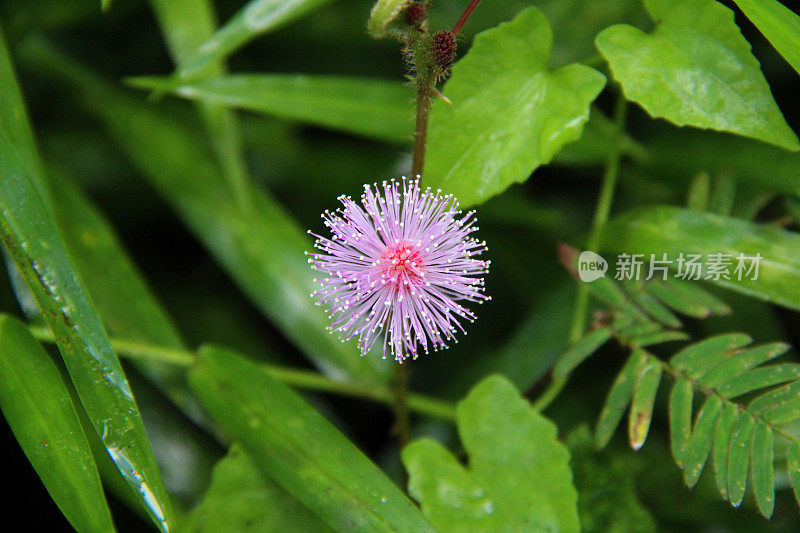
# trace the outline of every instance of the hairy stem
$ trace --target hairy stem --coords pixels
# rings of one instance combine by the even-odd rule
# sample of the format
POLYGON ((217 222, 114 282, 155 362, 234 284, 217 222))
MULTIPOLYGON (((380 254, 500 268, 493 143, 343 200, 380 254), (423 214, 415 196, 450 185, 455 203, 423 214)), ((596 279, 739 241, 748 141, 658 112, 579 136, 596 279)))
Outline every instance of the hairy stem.
MULTIPOLYGON (((366 399, 391 406, 395 404, 395 396, 392 391, 385 387, 356 384, 331 380, 315 372, 274 365, 260 364, 263 369, 272 377, 285 384, 294 388, 366 399)), ((165 363, 189 369, 194 363, 196 358, 194 352, 123 339, 111 338, 111 344, 117 354, 128 359, 142 360, 165 363)), ((450 421, 455 421, 455 407, 450 403, 420 394, 406 393, 406 401, 407 409, 429 416, 450 421)), ((34 337, 41 342, 54 343, 55 337, 49 328, 29 325, 29 330, 34 337)))
MULTIPOLYGON (((624 95, 621 91, 617 99, 614 122, 616 127, 614 137, 611 141, 611 148, 607 156, 600 193, 592 224, 587 242, 587 250, 596 252, 599 246, 603 230, 608 220, 618 177, 621 154, 621 142, 624 131, 627 105, 624 95)), ((568 339, 570 345, 580 340, 585 331, 589 299, 590 294, 587 285, 579 284, 575 301, 568 339)), ((544 410, 560 393, 566 385, 568 380, 568 374, 551 382, 547 389, 541 394, 533 404, 534 408, 538 410, 544 410)))
POLYGON ((418 82, 417 86, 416 105, 416 123, 414 135, 414 144, 411 175, 413 177, 422 176, 426 151, 427 135, 431 97, 431 84, 418 82))

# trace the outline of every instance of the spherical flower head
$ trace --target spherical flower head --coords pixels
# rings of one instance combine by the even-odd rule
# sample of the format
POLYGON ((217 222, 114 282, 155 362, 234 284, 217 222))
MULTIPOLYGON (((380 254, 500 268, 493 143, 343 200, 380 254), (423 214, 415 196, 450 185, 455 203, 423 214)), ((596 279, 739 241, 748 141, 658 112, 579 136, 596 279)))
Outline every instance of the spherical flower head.
POLYGON ((464 332, 461 321, 475 321, 475 315, 460 302, 482 302, 489 299, 484 293, 484 276, 491 262, 477 259, 488 248, 471 235, 477 230, 474 210, 463 214, 455 197, 420 188, 418 179, 403 179, 365 186, 360 205, 347 196, 338 197, 343 205, 335 212, 326 211, 322 216, 332 235, 328 238, 313 234, 317 239, 315 245, 322 253, 310 253, 309 264, 326 276, 315 280, 321 287, 312 294, 327 311, 332 322, 329 331, 338 333, 343 342, 356 336, 362 355, 369 351, 378 339, 382 340, 384 358, 391 354, 399 363, 408 357, 416 358, 421 350, 426 353, 447 347, 447 341, 456 341, 456 332, 464 332))

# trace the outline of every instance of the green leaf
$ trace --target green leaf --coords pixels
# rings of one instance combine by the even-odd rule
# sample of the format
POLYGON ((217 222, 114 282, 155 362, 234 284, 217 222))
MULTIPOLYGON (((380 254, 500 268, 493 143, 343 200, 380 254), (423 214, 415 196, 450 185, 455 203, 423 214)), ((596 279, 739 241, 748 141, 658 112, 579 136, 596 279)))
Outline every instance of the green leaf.
POLYGON ((632 398, 634 386, 642 369, 647 363, 647 357, 645 353, 636 349, 631 355, 615 380, 601 411, 595 434, 595 443, 598 448, 602 448, 608 443, 623 417, 626 409, 632 398))
POLYGON ((162 78, 132 78, 128 83, 139 88, 170 90, 179 96, 198 101, 263 113, 288 120, 298 121, 357 135, 398 143, 410 143, 413 128, 412 91, 401 83, 387 80, 294 74, 238 74, 186 83, 173 87, 162 78))
POLYGON ((730 444, 734 427, 739 415, 739 410, 736 404, 730 403, 726 403, 724 408, 717 421, 717 425, 714 432, 713 455, 713 465, 716 485, 720 494, 724 499, 728 499, 728 472, 730 444))
POLYGON ((792 487, 796 501, 800 504, 800 443, 794 441, 790 443, 788 451, 787 467, 790 483, 792 487))
POLYGON ((411 0, 377 0, 372 9, 367 24, 367 29, 369 34, 374 38, 379 39, 384 38, 390 35, 400 35, 398 30, 404 22, 397 19, 405 10, 411 0))
POLYGON ((774 471, 773 466, 774 444, 774 435, 771 428, 764 421, 760 421, 756 428, 753 440, 751 459, 751 473, 753 489, 759 510, 764 517, 770 519, 774 506, 774 471))
POLYGON ((174 118, 167 118, 143 102, 120 93, 86 69, 39 41, 29 43, 27 53, 30 60, 38 62, 74 90, 83 95, 80 99, 98 119, 102 120, 109 133, 153 185, 181 216, 184 221, 261 310, 328 375, 365 382, 374 382, 384 379, 388 366, 377 357, 359 357, 353 344, 342 344, 325 331, 328 321, 324 311, 315 305, 308 294, 316 287, 304 253, 312 248, 312 243, 278 202, 263 190, 246 183, 247 194, 255 206, 252 212, 243 212, 225 182, 214 159, 192 130, 174 118))
POLYGON ((758 397, 749 404, 748 409, 754 413, 761 415, 772 424, 783 424, 800 418, 800 381, 796 381, 789 384, 773 390, 758 397))
POLYGON ((731 352, 749 344, 753 340, 748 335, 740 333, 731 333, 714 336, 688 346, 673 356, 670 362, 675 368, 684 372, 692 379, 696 379, 720 363, 720 354, 731 352))
POLYGON ((51 359, 33 338, 22 323, 6 315, 0 316, 0 408, 20 445, 56 504, 76 530, 94 532, 115 531, 103 492, 96 464, 65 385, 57 368, 51 359))
POLYGON ((730 380, 743 374, 749 370, 786 352, 791 347, 784 343, 771 343, 736 352, 726 356, 718 365, 700 377, 699 384, 709 388, 716 389, 730 380))
POLYGON ((249 42, 262 35, 280 28, 292 22, 332 0, 252 0, 245 5, 209 38, 192 52, 185 55, 178 70, 172 77, 177 84, 182 80, 193 79, 209 74, 208 69, 226 58, 249 42))
POLYGON ((668 327, 675 328, 681 327, 681 322, 674 314, 657 299, 652 295, 647 292, 643 291, 636 294, 632 297, 633 302, 652 317, 668 327))
POLYGON ((746 489, 747 477, 750 461, 752 441, 756 424, 751 414, 743 411, 734 425, 729 446, 729 456, 727 478, 729 500, 734 507, 738 507, 741 503, 746 489))
POLYGON ((733 0, 737 5, 795 70, 800 74, 800 17, 794 12, 777 0, 733 0))
POLYGON ((553 424, 531 408, 509 381, 499 376, 490 376, 479 383, 457 407, 457 421, 460 437, 469 457, 469 468, 463 467, 449 451, 430 439, 420 439, 407 446, 402 453, 403 462, 409 473, 409 493, 421 503, 424 513, 438 530, 444 533, 460 531, 538 530, 561 531, 578 531, 577 494, 572 484, 568 450, 556 439, 557 431, 553 424))
POLYGON ((513 183, 525 181, 538 166, 548 163, 563 145, 580 137, 591 103, 603 88, 605 79, 600 73, 586 66, 573 64, 554 71, 547 69, 552 40, 550 27, 541 11, 533 7, 522 11, 515 19, 479 34, 467 55, 454 65, 452 76, 442 91, 453 103, 435 102, 431 111, 428 150, 425 171, 426 182, 455 195, 463 205, 474 205, 500 193, 513 183))
POLYGON ((689 488, 693 487, 697 482, 703 469, 711 449, 717 419, 722 409, 723 404, 721 399, 716 396, 709 396, 700 411, 694 424, 684 466, 684 481, 689 488))
MULTIPOLYGON (((0 235, 11 257, 31 290, 41 311, 54 333, 69 374, 97 433, 128 484, 145 505, 155 523, 163 530, 168 529, 171 518, 170 504, 144 430, 137 406, 119 362, 111 347, 86 290, 80 281, 53 220, 28 174, 31 165, 22 163, 20 155, 36 153, 33 148, 16 148, 6 130, 19 124, 2 120, 0 127, 0 235)), ((10 112, 24 113, 24 109, 14 109, 10 112)))
POLYGON ((634 450, 640 449, 646 440, 650 425, 656 393, 661 379, 661 368, 658 362, 653 361, 641 369, 634 389, 629 418, 629 439, 631 446, 634 450))
POLYGON ((319 532, 332 531, 326 524, 273 481, 259 471, 257 466, 240 445, 233 443, 227 456, 218 462, 214 469, 211 483, 201 503, 194 509, 181 527, 181 531, 187 533, 215 533, 223 531, 250 532, 264 532, 268 531, 292 533, 319 532))
POLYGON ((723 396, 729 398, 734 398, 753 391, 765 388, 769 386, 796 380, 800 377, 800 365, 793 363, 783 363, 755 369, 733 378, 719 387, 718 392, 723 396))
MULTIPOLYGON (((795 233, 769 226, 756 224, 742 220, 666 206, 633 209, 609 223, 604 232, 602 248, 632 254, 667 254, 675 268, 680 254, 700 254, 705 262, 710 254, 722 254, 729 257, 728 279, 711 277, 705 281, 748 295, 795 309, 800 309, 800 257, 796 252, 800 247, 800 237, 795 233), (757 279, 753 279, 754 273, 745 271, 755 262, 747 259, 759 255, 757 279), (740 255, 744 257, 740 281, 736 272, 740 255)), ((705 268, 702 274, 704 279, 710 276, 705 268)))
POLYGON ((713 0, 645 0, 645 5, 658 26, 649 35, 632 26, 622 25, 612 26, 598 35, 595 43, 609 63, 616 79, 620 82, 627 98, 638 103, 654 117, 667 119, 676 124, 726 131, 757 139, 796 151, 800 148, 797 137, 788 126, 774 101, 757 61, 750 52, 750 46, 740 33, 731 10, 713 0))
POLYGON ((632 457, 618 454, 613 450, 605 450, 599 453, 594 449, 591 433, 587 426, 582 425, 568 435, 567 442, 571 455, 570 465, 574 474, 574 483, 578 491, 578 505, 581 530, 590 533, 622 532, 639 533, 647 533, 656 531, 655 521, 637 497, 636 477, 638 463, 634 463, 632 457))
POLYGON ((674 385, 670 395, 669 406, 669 419, 672 454, 678 466, 683 467, 691 437, 692 412, 693 404, 693 387, 690 381, 686 380, 677 380, 674 385))
POLYGON ((553 371, 554 378, 559 378, 568 374, 604 344, 611 336, 612 332, 610 328, 605 327, 593 331, 571 346, 560 357, 553 371))
POLYGON ((333 528, 340 531, 433 531, 414 506, 393 483, 329 422, 306 403, 296 394, 259 367, 234 353, 211 347, 201 348, 198 366, 191 371, 189 378, 192 388, 211 416, 241 445, 259 468, 333 528))

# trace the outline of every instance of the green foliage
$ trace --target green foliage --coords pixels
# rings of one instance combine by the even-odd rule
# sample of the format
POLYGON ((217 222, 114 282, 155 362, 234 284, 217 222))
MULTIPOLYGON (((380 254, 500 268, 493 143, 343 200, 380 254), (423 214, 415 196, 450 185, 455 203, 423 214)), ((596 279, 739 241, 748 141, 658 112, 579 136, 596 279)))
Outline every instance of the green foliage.
POLYGON ((413 0, 377 0, 372 9, 367 24, 367 29, 369 33, 373 38, 380 39, 392 35, 397 36, 401 34, 398 28, 404 26, 404 22, 400 18, 407 6, 413 0))
POLYGON ((777 0, 734 0, 736 4, 758 28, 778 51, 796 71, 800 74, 800 17, 777 0))
MULTIPOLYGON (((48 324, 52 328, 69 374, 94 428, 126 482, 146 507, 154 522, 163 530, 167 530, 171 519, 171 506, 143 427, 137 406, 120 363, 111 347, 88 294, 78 277, 51 214, 35 187, 30 172, 38 173, 38 165, 29 159, 35 155, 35 147, 16 144, 30 135, 19 131, 27 127, 24 108, 3 108, 0 123, 0 210, 0 235, 11 258, 21 274, 48 324), (7 116, 17 117, 8 121, 7 116)), ((17 91, 12 78, 5 76, 3 91, 17 91)))
POLYGON ((713 0, 648 0, 644 3, 657 24, 656 29, 648 34, 628 25, 612 26, 597 36, 597 46, 610 65, 616 79, 621 83, 626 97, 640 104, 654 117, 665 118, 680 126, 686 125, 731 132, 765 141, 795 151, 800 148, 797 137, 787 125, 772 97, 767 83, 759 69, 759 62, 750 54, 750 47, 735 24, 732 11, 713 0))
POLYGON ((800 264, 796 251, 800 245, 800 237, 795 233, 772 226, 749 222, 729 217, 665 206, 659 206, 631 211, 617 218, 606 228, 603 249, 634 254, 643 253, 647 259, 651 253, 656 253, 659 259, 664 252, 670 260, 677 261, 680 254, 729 254, 733 257, 729 280, 722 277, 718 280, 711 276, 708 282, 795 309, 800 309, 800 264), (747 276, 734 275, 735 259, 741 254, 747 257, 762 256, 757 279, 747 276))
POLYGON ((210 347, 202 348, 198 365, 189 375, 191 386, 204 406, 221 426, 241 444, 258 467, 334 529, 341 531, 433 531, 422 516, 395 485, 329 422, 289 389, 252 363, 233 353, 210 347))
POLYGON ((288 120, 298 121, 336 130, 395 143, 408 143, 412 135, 411 90, 396 82, 355 78, 296 75, 256 75, 240 74, 216 78, 209 78, 179 85, 170 89, 171 81, 151 78, 137 78, 129 81, 133 86, 157 90, 163 88, 172 90, 176 95, 206 103, 218 104, 262 113, 288 120))
POLYGON ((525 181, 538 166, 548 163, 563 145, 579 138, 584 124, 589 119, 589 105, 604 87, 605 78, 594 69, 575 64, 552 71, 547 66, 552 44, 551 29, 543 13, 533 6, 521 12, 514 20, 478 35, 468 54, 453 67, 453 75, 442 91, 453 103, 436 101, 431 112, 428 155, 425 170, 426 180, 434 186, 452 192, 465 207, 482 202, 506 189, 511 184, 525 181))
POLYGON ((222 531, 253 532, 321 532, 332 531, 321 520, 269 478, 262 474, 240 445, 234 443, 226 456, 215 466, 211 483, 202 502, 190 513, 180 530, 188 533, 212 533, 222 531))
POLYGON ((0 407, 17 440, 53 499, 76 530, 91 532, 107 532, 115 530, 101 487, 99 475, 88 443, 65 385, 55 364, 28 332, 22 323, 3 314, 0 318, 0 373, 4 377, 0 381, 0 407))
POLYGON ((556 438, 556 426, 532 409, 506 378, 491 376, 479 383, 457 407, 457 423, 461 439, 469 458, 469 467, 462 466, 454 456, 439 444, 429 439, 418 440, 403 450, 402 457, 409 474, 409 492, 421 503, 423 511, 438 530, 444 532, 518 530, 543 530, 578 531, 577 494, 571 482, 568 451, 556 438))

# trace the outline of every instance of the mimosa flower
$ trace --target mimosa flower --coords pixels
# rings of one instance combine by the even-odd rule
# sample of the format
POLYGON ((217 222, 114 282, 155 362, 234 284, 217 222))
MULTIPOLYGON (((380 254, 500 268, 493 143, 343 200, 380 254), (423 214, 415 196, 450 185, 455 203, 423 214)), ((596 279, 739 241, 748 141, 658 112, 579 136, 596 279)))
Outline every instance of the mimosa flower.
POLYGON ((356 336, 362 355, 369 351, 378 339, 382 339, 384 359, 389 354, 401 363, 406 357, 417 358, 420 348, 426 353, 447 347, 447 341, 457 341, 455 335, 459 330, 465 333, 460 321, 474 321, 476 316, 459 302, 465 301, 481 303, 491 298, 484 295, 484 274, 488 272, 490 263, 476 258, 487 249, 486 244, 470 236, 477 230, 474 211, 463 213, 452 195, 420 188, 418 179, 401 179, 365 186, 360 205, 347 196, 338 197, 344 206, 333 212, 326 211, 322 216, 332 235, 330 239, 312 233, 317 239, 315 245, 322 253, 309 253, 311 266, 327 276, 316 280, 321 286, 311 296, 320 298, 316 305, 325 306, 332 323, 328 330, 338 333, 343 342, 356 336))

